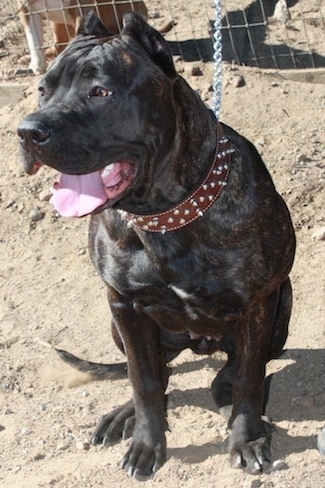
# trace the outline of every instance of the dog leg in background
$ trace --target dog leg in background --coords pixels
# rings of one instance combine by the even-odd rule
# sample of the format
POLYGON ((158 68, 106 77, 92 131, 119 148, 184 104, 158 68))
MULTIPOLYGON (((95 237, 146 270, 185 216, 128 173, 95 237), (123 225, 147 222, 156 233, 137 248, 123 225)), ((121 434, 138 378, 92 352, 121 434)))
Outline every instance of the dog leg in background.
POLYGON ((43 23, 42 18, 40 14, 36 14, 28 15, 22 12, 19 15, 21 21, 24 27, 26 37, 31 56, 31 61, 29 65, 29 69, 33 71, 34 74, 43 74, 46 70, 46 64, 44 51, 42 47, 43 45, 43 23))
MULTIPOLYGON (((62 52, 71 39, 75 36, 77 30, 74 25, 64 24, 59 24, 53 21, 50 21, 50 24, 53 35, 54 41, 54 46, 46 49, 46 57, 53 58, 57 55, 62 52)), ((80 22, 80 17, 79 19, 78 25, 80 22)))

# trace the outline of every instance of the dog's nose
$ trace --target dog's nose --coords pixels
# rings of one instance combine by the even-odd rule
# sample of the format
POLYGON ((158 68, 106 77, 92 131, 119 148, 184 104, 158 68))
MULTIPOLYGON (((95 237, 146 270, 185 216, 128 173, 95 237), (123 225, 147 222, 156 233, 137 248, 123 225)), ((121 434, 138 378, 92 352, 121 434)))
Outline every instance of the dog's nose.
POLYGON ((50 139, 51 135, 51 130, 47 126, 42 123, 37 121, 32 121, 26 120, 22 121, 18 127, 17 131, 20 142, 24 149, 32 151, 48 143, 50 139))

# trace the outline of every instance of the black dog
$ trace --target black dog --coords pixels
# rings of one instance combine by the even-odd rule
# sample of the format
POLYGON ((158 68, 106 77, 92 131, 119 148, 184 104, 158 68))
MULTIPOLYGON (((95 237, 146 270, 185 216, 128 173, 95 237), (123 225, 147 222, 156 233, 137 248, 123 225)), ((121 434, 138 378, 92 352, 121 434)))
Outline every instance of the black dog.
POLYGON ((253 145, 230 128, 217 122, 211 112, 182 78, 176 73, 168 46, 162 37, 138 16, 130 14, 124 17, 124 29, 120 36, 110 36, 93 14, 86 19, 78 36, 54 63, 40 82, 40 109, 23 120, 18 130, 26 171, 33 175, 43 163, 63 173, 60 182, 55 184, 52 202, 62 215, 77 216, 92 213, 90 224, 90 250, 92 261, 107 285, 114 339, 127 358, 128 372, 133 388, 133 399, 102 419, 93 436, 93 443, 109 443, 132 434, 132 440, 121 465, 130 476, 141 479, 157 471, 166 461, 164 393, 167 387, 169 372, 166 362, 186 347, 205 355, 221 349, 228 354, 228 361, 211 386, 218 409, 229 414, 229 424, 232 428, 229 446, 231 466, 243 466, 250 472, 259 472, 269 457, 269 438, 262 420, 263 390, 266 362, 280 353, 286 340, 292 297, 288 275, 293 263, 295 238, 288 210, 275 189, 269 174, 253 145))

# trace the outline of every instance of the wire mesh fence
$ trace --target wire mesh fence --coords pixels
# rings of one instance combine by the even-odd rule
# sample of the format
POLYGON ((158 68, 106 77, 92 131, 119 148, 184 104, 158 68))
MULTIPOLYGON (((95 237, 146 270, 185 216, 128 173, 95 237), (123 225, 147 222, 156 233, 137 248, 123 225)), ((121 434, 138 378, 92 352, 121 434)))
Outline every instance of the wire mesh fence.
MULTIPOLYGON (((325 0, 220 0, 222 9, 222 57, 226 62, 266 68, 312 68, 325 66, 325 0)), ((26 12, 25 25, 35 20, 37 14, 42 16, 42 28, 44 36, 37 49, 50 48, 56 43, 65 44, 69 37, 73 36, 78 22, 72 23, 70 17, 73 12, 84 12, 88 9, 109 9, 108 16, 114 17, 113 22, 120 29, 119 9, 121 5, 128 10, 138 9, 140 4, 144 4, 141 0, 19 0, 14 1, 2 0, 0 4, 0 71, 2 78, 27 72, 30 53, 24 28, 19 17, 19 6, 26 12), (57 37, 52 28, 61 21, 65 31, 62 42, 57 37)), ((215 14, 215 4, 213 0, 145 0, 145 8, 149 23, 162 31, 169 44, 174 55, 180 57, 185 61, 213 61, 213 34, 215 14)))

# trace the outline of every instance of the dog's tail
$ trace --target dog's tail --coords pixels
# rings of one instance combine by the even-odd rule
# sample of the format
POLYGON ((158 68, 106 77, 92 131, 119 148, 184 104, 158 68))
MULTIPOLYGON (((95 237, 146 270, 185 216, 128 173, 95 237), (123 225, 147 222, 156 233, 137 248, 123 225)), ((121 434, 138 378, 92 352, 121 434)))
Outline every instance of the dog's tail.
POLYGON ((62 360, 74 368, 81 372, 89 374, 94 380, 119 379, 123 379, 127 377, 127 366, 126 362, 113 364, 104 364, 92 362, 85 360, 81 359, 66 351, 61 349, 54 348, 57 353, 62 360))

